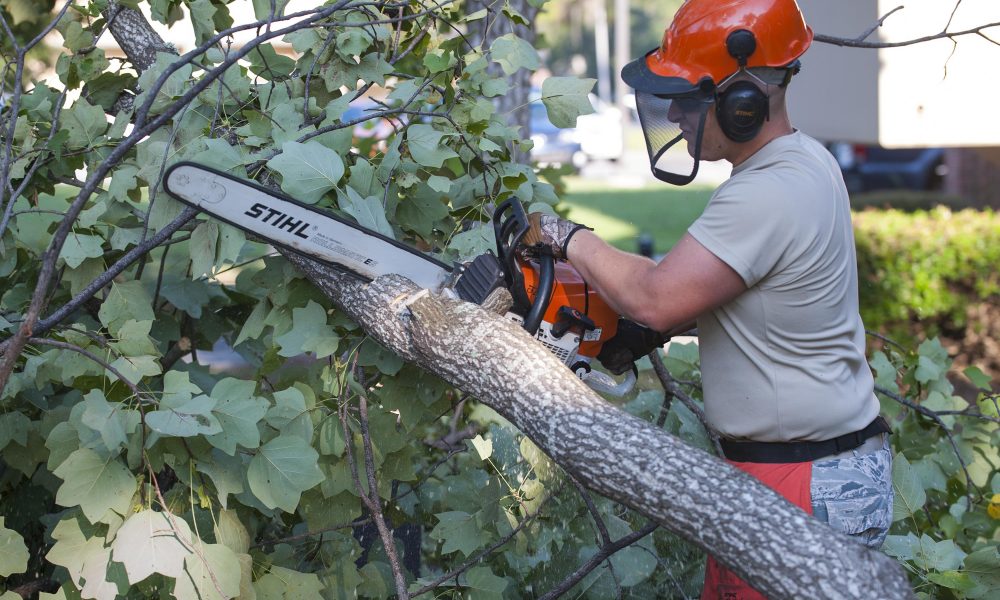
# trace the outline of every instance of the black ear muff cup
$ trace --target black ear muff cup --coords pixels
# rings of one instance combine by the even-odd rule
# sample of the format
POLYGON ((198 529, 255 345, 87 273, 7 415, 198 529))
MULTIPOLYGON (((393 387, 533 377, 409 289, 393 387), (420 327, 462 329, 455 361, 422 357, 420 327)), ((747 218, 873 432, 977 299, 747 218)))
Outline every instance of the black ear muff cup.
POLYGON ((755 85, 749 81, 736 81, 719 94, 716 103, 716 113, 721 130, 730 140, 741 143, 750 141, 756 136, 769 116, 769 98, 755 85))

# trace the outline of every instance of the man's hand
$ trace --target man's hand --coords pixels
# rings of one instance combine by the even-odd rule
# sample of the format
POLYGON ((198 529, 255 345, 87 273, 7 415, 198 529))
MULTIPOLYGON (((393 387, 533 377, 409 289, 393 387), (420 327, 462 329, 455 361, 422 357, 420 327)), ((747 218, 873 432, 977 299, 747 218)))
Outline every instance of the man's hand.
POLYGON ((528 215, 529 229, 522 238, 521 243, 522 250, 529 255, 537 254, 540 249, 548 247, 555 259, 566 259, 566 247, 571 237, 581 229, 593 230, 591 228, 546 213, 534 212, 528 215))
POLYGON ((668 335, 652 330, 622 317, 619 321, 616 335, 602 346, 597 358, 606 369, 615 375, 619 375, 632 368, 634 362, 666 343, 669 339, 668 335))

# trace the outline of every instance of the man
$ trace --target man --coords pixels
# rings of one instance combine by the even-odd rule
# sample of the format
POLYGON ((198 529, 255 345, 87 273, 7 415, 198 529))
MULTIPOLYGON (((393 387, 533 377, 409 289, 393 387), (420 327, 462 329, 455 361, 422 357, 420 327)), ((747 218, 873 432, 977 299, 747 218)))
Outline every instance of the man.
MULTIPOLYGON (((813 37, 794 0, 688 0, 678 11, 660 46, 624 68, 622 78, 636 90, 637 104, 655 177, 681 186, 693 180, 700 160, 727 160, 733 165, 732 176, 716 190, 703 214, 660 263, 614 249, 584 227, 552 216, 534 213, 527 242, 566 258, 620 314, 659 332, 678 332, 697 320, 706 418, 720 435, 726 458, 831 526, 874 548, 881 544, 891 521, 892 497, 888 427, 881 418, 865 353, 865 333, 858 311, 857 270, 848 196, 837 164, 819 143, 792 128, 785 106, 786 89, 813 37), (682 140, 686 141, 688 162, 667 151, 682 140)), ((758 598, 762 596, 709 558, 703 598, 758 598)))

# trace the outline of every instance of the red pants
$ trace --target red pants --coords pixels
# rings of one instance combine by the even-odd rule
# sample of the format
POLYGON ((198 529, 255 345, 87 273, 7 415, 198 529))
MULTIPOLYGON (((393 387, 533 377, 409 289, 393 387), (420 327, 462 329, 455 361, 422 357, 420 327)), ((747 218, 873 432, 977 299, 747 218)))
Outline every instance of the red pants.
MULTIPOLYGON (((812 462, 771 464, 765 463, 728 462, 733 466, 748 473, 811 515, 812 511, 810 487, 812 475, 812 462)), ((732 572, 718 564, 710 555, 707 560, 704 588, 701 596, 701 600, 767 600, 764 595, 756 591, 732 572)))

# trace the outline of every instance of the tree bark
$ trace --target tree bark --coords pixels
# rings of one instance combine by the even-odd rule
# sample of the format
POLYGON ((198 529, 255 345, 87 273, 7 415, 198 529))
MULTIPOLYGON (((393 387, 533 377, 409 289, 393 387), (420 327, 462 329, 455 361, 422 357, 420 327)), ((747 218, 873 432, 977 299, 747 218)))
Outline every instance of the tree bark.
POLYGON ((909 598, 912 593, 903 569, 894 560, 830 529, 745 473, 604 401, 571 373, 562 363, 512 322, 473 305, 429 294, 402 277, 390 276, 365 284, 309 259, 286 252, 285 256, 375 339, 404 358, 444 378, 505 416, 553 459, 588 488, 640 512, 667 529, 698 545, 770 598, 909 598))

